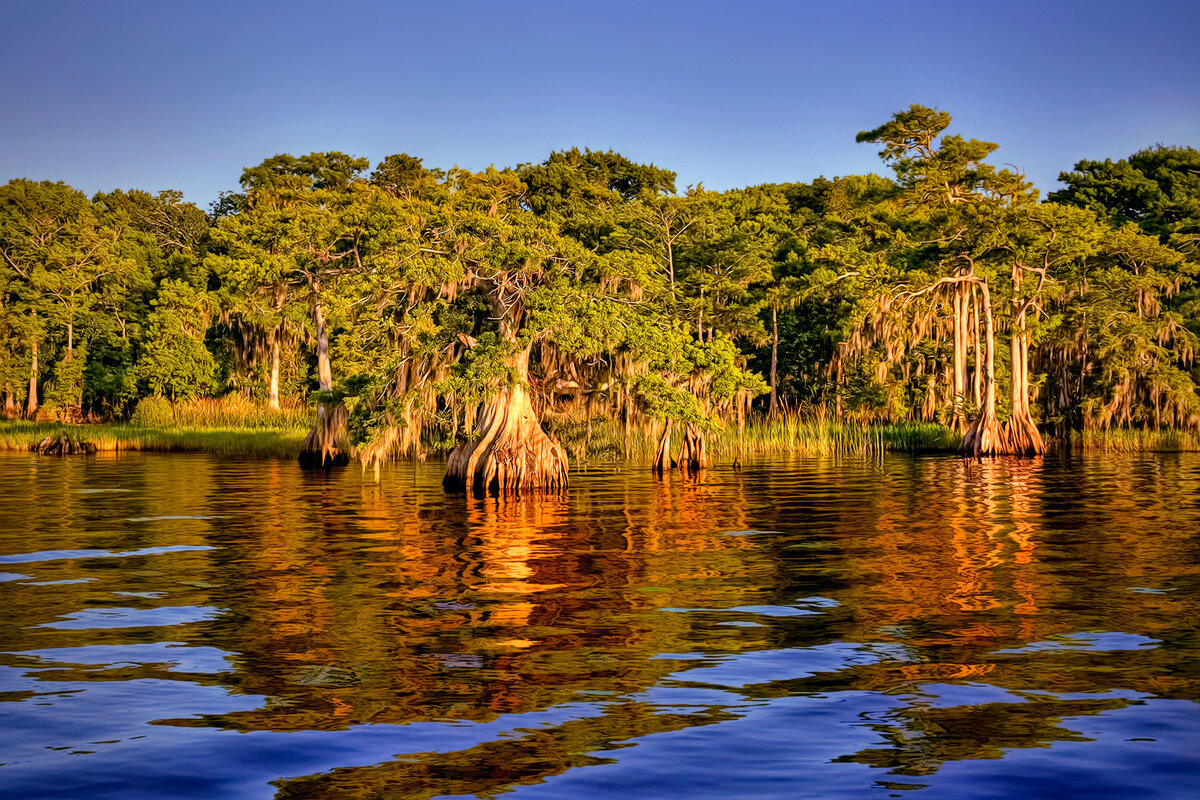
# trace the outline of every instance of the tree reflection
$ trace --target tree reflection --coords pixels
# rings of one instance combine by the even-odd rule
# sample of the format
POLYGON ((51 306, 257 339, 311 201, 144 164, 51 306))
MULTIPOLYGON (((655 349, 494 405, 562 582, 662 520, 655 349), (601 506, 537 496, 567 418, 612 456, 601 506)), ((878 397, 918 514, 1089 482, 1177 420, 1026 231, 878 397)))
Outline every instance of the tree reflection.
MULTIPOLYGON (((43 664, 38 680, 115 681, 150 678, 221 685, 255 699, 252 710, 157 721, 168 725, 252 731, 343 731, 366 724, 485 723, 503 719, 508 735, 481 728, 478 742, 451 752, 408 752, 386 762, 277 781, 279 797, 490 795, 611 759, 646 736, 689 728, 710 730, 779 699, 868 698, 877 704, 850 722, 874 732, 874 742, 845 747, 836 759, 903 776, 933 775, 948 761, 1001 758, 1009 751, 1085 739, 1072 720, 1156 698, 1197 699, 1200 678, 1192 620, 1197 617, 1195 511, 1176 507, 1200 488, 1197 471, 1168 460, 1080 462, 888 458, 882 462, 800 461, 652 480, 642 470, 581 472, 569 497, 503 502, 444 496, 437 467, 403 465, 378 484, 352 474, 302 475, 292 464, 219 464, 200 459, 171 461, 171 473, 130 467, 131 498, 87 506, 68 492, 83 483, 74 465, 60 475, 68 518, 89 535, 51 525, 44 547, 95 547, 90 519, 158 519, 129 525, 114 548, 200 542, 214 548, 154 562, 81 559, 48 565, 38 577, 91 582, 41 587, 35 602, 17 594, 3 624, 8 662, 43 648, 161 641, 155 628, 56 629, 43 626, 120 590, 131 608, 186 604, 220 610, 219 618, 170 627, 170 640, 218 648, 231 663, 227 673, 188 673, 164 664, 43 664), (660 691, 698 690, 706 700, 684 708, 658 700, 660 691), (182 507, 204 519, 180 521, 168 494, 198 490, 182 507), (552 711, 553 721, 529 728, 521 715, 552 711)), ((32 528, 28 509, 5 508, 5 523, 32 528)))

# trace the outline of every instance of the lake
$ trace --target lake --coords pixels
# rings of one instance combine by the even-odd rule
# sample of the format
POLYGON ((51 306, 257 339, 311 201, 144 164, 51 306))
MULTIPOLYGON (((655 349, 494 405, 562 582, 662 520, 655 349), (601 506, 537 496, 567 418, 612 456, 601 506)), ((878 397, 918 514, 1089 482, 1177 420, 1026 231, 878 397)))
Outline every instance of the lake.
POLYGON ((383 471, 379 484, 355 468, 313 476, 289 462, 224 460, 198 455, 129 455, 59 459, 0 452, 0 796, 7 798, 648 798, 1191 798, 1200 775, 1200 455, 1129 455, 972 462, 950 457, 769 460, 709 469, 699 480, 655 477, 641 464, 602 464, 575 471, 569 496, 535 501, 474 501, 441 492, 442 464, 401 463, 383 471))

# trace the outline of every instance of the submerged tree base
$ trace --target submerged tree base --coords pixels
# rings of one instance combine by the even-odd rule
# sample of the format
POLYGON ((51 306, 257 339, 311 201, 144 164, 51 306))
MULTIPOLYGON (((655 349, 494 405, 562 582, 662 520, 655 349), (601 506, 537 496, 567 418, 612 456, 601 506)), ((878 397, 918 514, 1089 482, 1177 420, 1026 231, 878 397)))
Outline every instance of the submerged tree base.
POLYGON ((1030 417, 1026 414, 1019 417, 1015 416, 1008 421, 1004 427, 1010 454, 1031 456, 1042 455, 1047 451, 1040 433, 1030 417))
POLYGON ((963 451, 966 455, 977 457, 1008 454, 1009 450, 1007 437, 1003 428, 996 417, 991 414, 983 414, 972 421, 963 438, 963 451))
POLYGON ((669 452, 673 427, 673 421, 668 419, 656 449, 656 453, 654 461, 651 469, 661 475, 670 470, 676 468, 677 462, 671 457, 669 452))
POLYGON ((1036 427, 1030 419, 1020 421, 1013 419, 1002 425, 994 416, 986 415, 972 422, 964 437, 962 449, 965 455, 974 457, 1010 455, 1025 456, 1043 455, 1047 451, 1044 442, 1036 427))
POLYGON ((355 452, 350 444, 347 426, 348 414, 343 401, 318 404, 316 420, 312 430, 305 439, 299 455, 300 467, 307 469, 326 468, 346 465, 355 452))
POLYGON ((707 467, 707 447, 705 438, 699 427, 693 423, 688 423, 686 427, 679 457, 680 468, 692 472, 697 472, 707 467))
POLYGON ((699 472, 707 466, 707 447, 705 437, 698 425, 689 422, 685 428, 678 459, 672 458, 669 452, 674 421, 668 419, 664 430, 659 439, 651 469, 660 476, 678 467, 682 472, 699 472))
POLYGON ((63 455, 94 454, 97 450, 95 445, 83 439, 78 433, 66 429, 47 436, 30 448, 35 452, 44 455, 63 455))
POLYGON ((449 492, 468 492, 477 497, 492 495, 504 496, 532 492, 552 493, 565 491, 568 484, 568 460, 565 448, 543 431, 525 388, 518 385, 504 390, 481 406, 476 427, 479 439, 462 443, 453 449, 449 455, 443 486, 449 492))

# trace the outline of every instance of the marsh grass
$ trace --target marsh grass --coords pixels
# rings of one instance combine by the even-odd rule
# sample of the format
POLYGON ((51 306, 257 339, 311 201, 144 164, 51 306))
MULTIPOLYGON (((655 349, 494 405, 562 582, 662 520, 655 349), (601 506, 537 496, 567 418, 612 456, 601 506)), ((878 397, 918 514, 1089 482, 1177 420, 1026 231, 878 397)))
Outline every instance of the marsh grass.
MULTIPOLYGON (((295 459, 312 425, 313 409, 296 403, 274 412, 241 397, 199 400, 171 407, 169 416, 144 414, 141 425, 132 422, 79 426, 84 439, 95 445, 98 452, 131 451, 156 452, 202 452, 227 457, 295 459)), ((956 452, 961 447, 961 435, 935 423, 904 422, 881 426, 838 422, 789 414, 770 419, 757 415, 748 420, 740 436, 734 423, 708 433, 708 451, 715 461, 726 462, 738 457, 773 455, 827 456, 876 454, 888 451, 909 453, 956 452)), ((661 428, 657 425, 633 426, 627 441, 621 421, 594 417, 589 438, 586 420, 578 417, 546 418, 546 429, 562 442, 574 461, 652 460, 661 428)), ((1190 430, 1128 430, 1087 431, 1073 434, 1072 446, 1095 452, 1200 452, 1200 436, 1190 430)), ((0 421, 0 449, 25 451, 58 430, 59 422, 0 421)), ((430 454, 445 454, 431 443, 430 454)), ((678 452, 678 434, 671 451, 678 452)))
MULTIPOLYGON (((98 452, 136 451, 147 452, 200 452, 229 457, 270 458, 296 458, 307 431, 302 429, 284 430, 244 429, 199 429, 177 428, 170 430, 148 428, 126 424, 78 425, 82 438, 95 446, 98 452)), ((61 428, 60 423, 0 422, 0 450, 29 450, 46 436, 53 434, 61 428)))
POLYGON ((1084 451, 1118 453, 1141 452, 1200 452, 1200 436, 1197 432, 1174 429, 1153 430, 1149 429, 1110 429, 1108 430, 1092 430, 1073 434, 1073 444, 1081 444, 1084 451))
MULTIPOLYGON (((795 413, 774 418, 754 417, 749 420, 740 435, 735 424, 708 433, 709 455, 718 460, 727 461, 737 457, 769 455, 864 455, 888 451, 909 452, 956 452, 961 445, 961 436, 940 425, 928 423, 901 423, 884 426, 870 426, 857 423, 839 423, 826 419, 806 419, 795 413)), ((548 422, 549 431, 561 440, 574 459, 586 460, 652 459, 656 450, 660 425, 634 426, 627 444, 619 422, 594 418, 590 441, 585 420, 563 418, 548 422)), ((674 454, 680 445, 677 434, 671 450, 674 454)))
MULTIPOLYGON (((112 423, 77 426, 82 438, 95 445, 97 452, 135 451, 150 452, 202 452, 227 457, 270 458, 296 458, 312 423, 313 412, 306 407, 296 404, 274 412, 238 396, 216 399, 205 399, 154 409, 152 413, 134 414, 134 420, 128 423, 112 423)), ((25 450, 60 429, 60 423, 46 422, 0 421, 0 449, 25 450)))
POLYGON ((174 405, 174 424, 170 426, 159 426, 168 429, 213 430, 302 430, 306 431, 312 427, 315 415, 314 409, 304 404, 296 402, 284 404, 280 410, 271 410, 258 403, 236 395, 219 398, 204 398, 174 405))

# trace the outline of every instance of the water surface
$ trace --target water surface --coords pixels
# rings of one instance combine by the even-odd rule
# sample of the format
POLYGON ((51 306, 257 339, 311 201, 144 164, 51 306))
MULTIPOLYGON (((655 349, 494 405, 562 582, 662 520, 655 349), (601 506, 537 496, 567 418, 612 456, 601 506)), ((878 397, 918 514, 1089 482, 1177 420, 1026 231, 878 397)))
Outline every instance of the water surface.
POLYGON ((352 469, 314 477, 287 463, 159 454, 58 459, 0 453, 0 794, 7 798, 533 798, 1191 797, 1200 777, 1200 457, 1156 455, 973 463, 954 458, 774 461, 711 469, 700 480, 656 479, 638 465, 607 465, 575 473, 568 498, 530 502, 471 501, 442 494, 437 463, 397 465, 376 482, 352 469))

